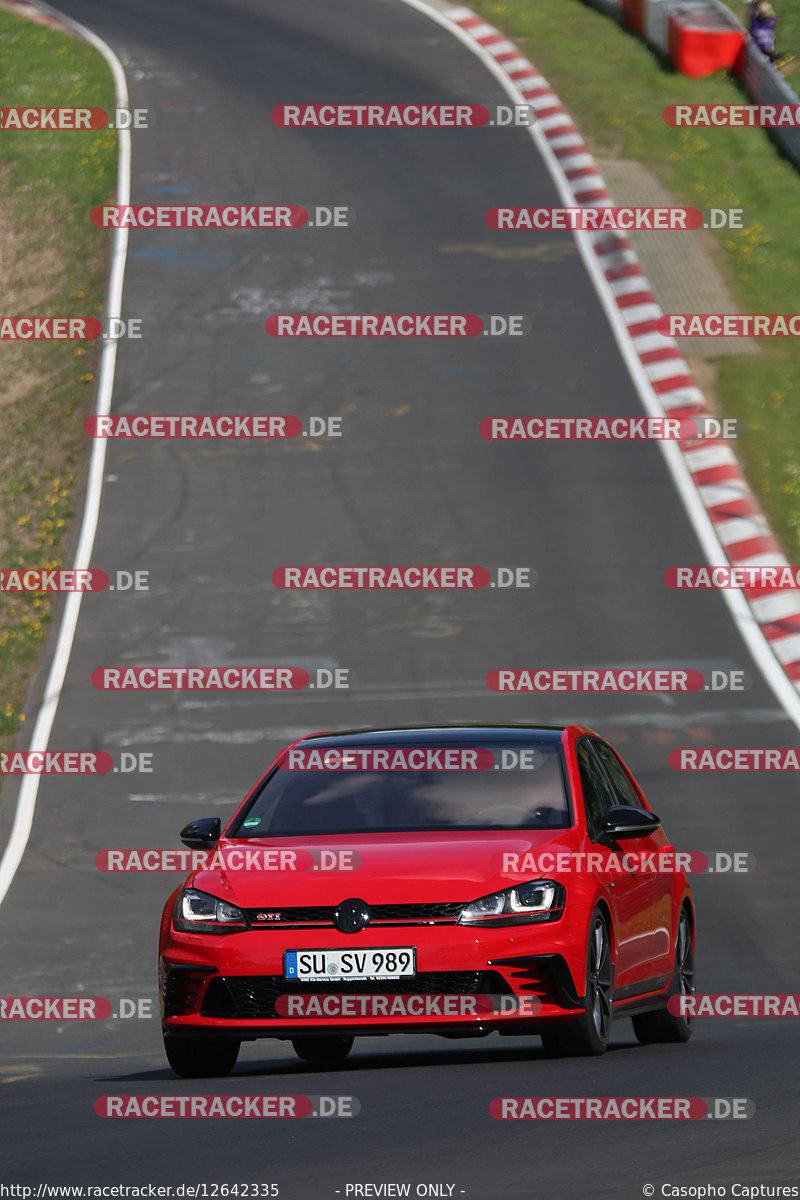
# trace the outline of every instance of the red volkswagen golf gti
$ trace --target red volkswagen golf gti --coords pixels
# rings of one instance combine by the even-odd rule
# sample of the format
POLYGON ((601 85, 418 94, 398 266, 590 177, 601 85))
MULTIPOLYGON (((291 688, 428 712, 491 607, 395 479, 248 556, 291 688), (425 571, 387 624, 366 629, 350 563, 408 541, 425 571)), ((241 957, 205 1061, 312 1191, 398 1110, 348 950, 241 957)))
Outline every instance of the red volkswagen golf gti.
POLYGON ((586 727, 440 727, 313 734, 288 747, 259 781, 223 831, 219 817, 194 821, 180 833, 198 866, 168 900, 162 917, 159 966, 162 1021, 167 1058, 175 1073, 185 1076, 220 1075, 233 1068, 242 1041, 268 1037, 290 1040, 300 1058, 332 1065, 346 1057, 356 1037, 420 1032, 458 1038, 499 1034, 540 1035, 547 1054, 601 1054, 608 1045, 613 1017, 630 1015, 639 1041, 684 1041, 691 1035, 691 1020, 669 1010, 669 998, 694 992, 694 911, 691 890, 659 821, 623 761, 605 741, 586 727))

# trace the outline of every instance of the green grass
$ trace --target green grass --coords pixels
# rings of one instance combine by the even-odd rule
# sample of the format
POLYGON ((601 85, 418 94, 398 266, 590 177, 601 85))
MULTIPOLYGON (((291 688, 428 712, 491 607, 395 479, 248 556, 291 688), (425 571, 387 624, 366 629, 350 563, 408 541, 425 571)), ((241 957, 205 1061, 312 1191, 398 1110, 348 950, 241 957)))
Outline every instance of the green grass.
MULTIPOLYGON (((557 91, 595 154, 638 160, 654 172, 683 204, 744 208, 754 220, 745 230, 718 235, 725 278, 742 312, 800 312, 800 173, 781 158, 764 132, 756 129, 674 129, 662 122, 663 109, 671 103, 747 103, 747 98, 725 74, 693 81, 663 68, 646 45, 605 16, 575 0, 531 0, 472 0, 472 7, 516 40, 557 91)), ((759 339, 759 355, 716 358, 718 397, 726 414, 743 420, 746 432, 736 443, 752 486, 756 489, 791 560, 800 561, 800 349, 795 338, 759 339)), ((783 0, 777 6, 783 43, 800 47, 800 0, 783 0)), ((800 88, 800 70, 788 80, 800 88)))
MULTIPOLYGON (((93 228, 88 218, 91 207, 107 201, 116 177, 116 134, 106 131, 3 132, 0 136, 0 252, 4 261, 2 316, 100 316, 106 281, 107 232, 93 228)), ((82 426, 93 400, 97 343, 0 343, 0 566, 54 567, 61 565, 69 523, 78 506, 77 492, 83 481, 87 448, 82 426)), ((111 73, 101 56, 83 43, 0 11, 0 75, 4 106, 114 106, 115 96, 111 73)), ((0 747, 5 747, 24 719, 23 700, 50 621, 52 600, 47 596, 0 594, 0 747)))

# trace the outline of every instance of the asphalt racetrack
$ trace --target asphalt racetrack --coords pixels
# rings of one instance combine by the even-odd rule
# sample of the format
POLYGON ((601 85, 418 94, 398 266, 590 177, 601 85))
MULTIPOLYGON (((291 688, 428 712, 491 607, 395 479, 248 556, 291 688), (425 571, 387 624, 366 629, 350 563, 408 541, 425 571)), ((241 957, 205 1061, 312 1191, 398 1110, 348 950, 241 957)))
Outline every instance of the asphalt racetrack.
MULTIPOLYGON (((286 230, 132 230, 122 315, 143 320, 144 339, 119 346, 113 413, 276 413, 343 418, 341 437, 276 441, 111 441, 93 566, 150 573, 150 591, 86 596, 50 746, 153 754, 154 773, 42 779, 30 845, 0 912, 4 995, 79 995, 156 1000, 156 937, 161 906, 178 875, 101 874, 93 859, 105 847, 178 846, 177 831, 192 817, 229 814, 284 743, 311 730, 417 723, 585 721, 619 748, 678 848, 750 852, 758 865, 751 874, 695 876, 699 991, 750 993, 798 991, 797 786, 789 773, 675 773, 666 762, 675 746, 797 746, 798 734, 751 658, 719 593, 668 591, 662 580, 668 566, 705 560, 656 443, 489 443, 477 435, 480 419, 495 415, 642 416, 641 405, 570 232, 492 232, 483 217, 493 205, 560 204, 552 179, 525 129, 281 129, 269 120, 273 105, 330 101, 506 104, 501 86, 454 36, 400 0, 63 0, 64 11, 102 36, 123 60, 133 106, 150 110, 150 128, 133 135, 133 203, 348 205, 356 214, 353 227, 286 230), (483 682, 496 667, 612 665, 744 670, 747 691, 668 696, 496 695, 483 682), (322 562, 531 566, 533 588, 455 592, 278 591, 270 577, 279 565, 322 562), (464 339, 270 339, 263 323, 272 312, 524 313, 531 323, 526 337, 464 339), (99 692, 89 680, 97 666, 235 664, 348 668, 351 688, 282 693, 99 692)), ((342 1196, 355 1184, 437 1184, 471 1200, 642 1196, 645 1185, 744 1185, 797 1183, 797 1038, 792 1020, 705 1019, 688 1045, 638 1047, 628 1019, 616 1024, 609 1053, 598 1059, 546 1060, 538 1038, 447 1041, 430 1037, 361 1039, 343 1068, 323 1072, 297 1059, 286 1042, 247 1043, 230 1078, 179 1081, 165 1065, 155 1002, 151 1019, 3 1023, 0 1062, 2 1177, 7 1184, 277 1183, 285 1200, 342 1196), (358 1118, 295 1121, 102 1120, 92 1106, 104 1093, 180 1094, 352 1094, 361 1103, 358 1118), (753 1118, 739 1121, 497 1122, 488 1111, 494 1096, 746 1096, 757 1105, 753 1118)), ((10 826, 17 785, 8 780, 0 805, 4 831, 10 826)), ((29 712, 40 698, 46 663, 34 682, 29 712)))

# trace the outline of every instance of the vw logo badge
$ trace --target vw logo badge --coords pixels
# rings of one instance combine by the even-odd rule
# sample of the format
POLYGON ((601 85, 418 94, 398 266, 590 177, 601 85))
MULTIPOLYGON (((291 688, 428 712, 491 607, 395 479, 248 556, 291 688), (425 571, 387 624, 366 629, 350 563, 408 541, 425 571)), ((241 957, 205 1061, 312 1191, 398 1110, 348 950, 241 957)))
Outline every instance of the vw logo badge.
POLYGON ((370 910, 365 901, 357 898, 352 898, 344 901, 338 905, 334 917, 334 924, 340 932, 351 934, 357 933, 366 927, 370 919, 370 910))

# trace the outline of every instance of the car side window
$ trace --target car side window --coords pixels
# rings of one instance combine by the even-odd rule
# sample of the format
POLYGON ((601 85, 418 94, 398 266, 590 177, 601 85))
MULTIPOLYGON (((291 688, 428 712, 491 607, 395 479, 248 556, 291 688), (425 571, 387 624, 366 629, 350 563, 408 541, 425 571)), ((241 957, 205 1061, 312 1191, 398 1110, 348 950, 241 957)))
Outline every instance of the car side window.
POLYGON ((588 739, 583 739, 578 744, 576 752, 590 838, 596 839, 603 826, 607 809, 618 802, 604 773, 593 751, 588 739))
POLYGON ((615 804, 640 808, 644 807, 623 766, 615 753, 607 744, 593 740, 592 745, 603 764, 609 776, 615 792, 615 804))

